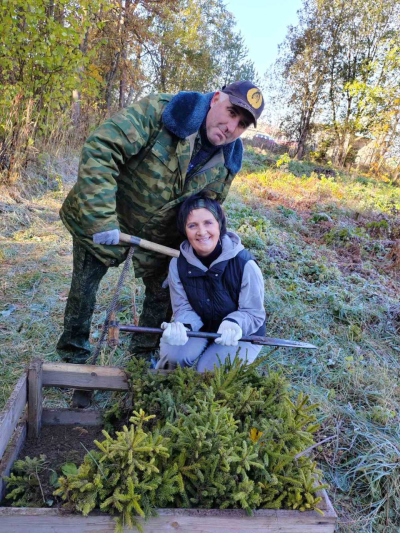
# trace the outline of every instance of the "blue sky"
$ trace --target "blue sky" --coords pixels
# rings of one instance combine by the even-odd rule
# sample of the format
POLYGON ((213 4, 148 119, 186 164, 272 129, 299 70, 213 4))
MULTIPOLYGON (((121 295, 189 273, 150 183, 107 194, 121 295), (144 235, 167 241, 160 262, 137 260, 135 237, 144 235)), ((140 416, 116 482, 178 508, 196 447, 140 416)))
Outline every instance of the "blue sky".
POLYGON ((301 6, 302 0, 226 0, 226 8, 233 13, 237 21, 237 29, 240 30, 245 39, 246 45, 249 50, 249 58, 254 62, 260 77, 263 78, 266 70, 274 62, 277 57, 278 51, 278 45, 283 42, 287 32, 287 26, 297 24, 297 11, 301 6))

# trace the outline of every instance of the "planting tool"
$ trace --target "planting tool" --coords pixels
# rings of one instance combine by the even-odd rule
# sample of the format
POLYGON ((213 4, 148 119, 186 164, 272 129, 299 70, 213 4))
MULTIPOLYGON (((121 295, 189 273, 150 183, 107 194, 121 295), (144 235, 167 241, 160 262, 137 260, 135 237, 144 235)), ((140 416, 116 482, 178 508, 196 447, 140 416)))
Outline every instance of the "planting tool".
MULTIPOLYGON (((318 348, 314 345, 309 343, 292 340, 259 336, 254 335, 252 336, 246 336, 241 338, 240 341, 249 342, 253 344, 279 347, 315 349, 318 348)), ((161 334, 165 331, 160 328, 155 328, 143 327, 132 325, 120 325, 115 319, 115 314, 109 324, 109 334, 108 339, 109 345, 115 347, 119 341, 119 331, 124 331, 134 333, 140 333, 161 334)), ((221 336, 220 334, 216 333, 187 331, 187 336, 190 338, 200 338, 215 339, 221 336)))

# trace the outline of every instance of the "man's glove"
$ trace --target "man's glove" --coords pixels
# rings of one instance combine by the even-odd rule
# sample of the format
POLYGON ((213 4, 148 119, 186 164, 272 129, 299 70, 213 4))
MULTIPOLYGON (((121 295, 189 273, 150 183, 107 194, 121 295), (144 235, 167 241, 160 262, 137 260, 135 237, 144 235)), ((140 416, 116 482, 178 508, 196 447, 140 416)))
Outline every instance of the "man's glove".
POLYGON ((234 322, 228 320, 224 320, 220 325, 217 333, 221 334, 221 337, 215 339, 215 343, 225 346, 237 346, 239 340, 242 336, 242 330, 238 324, 234 322))
POLYGON ((93 242, 96 244, 117 245, 119 242, 120 229, 114 229, 108 231, 97 233, 93 235, 93 242))
POLYGON ((169 323, 163 322, 160 327, 166 331, 163 332, 162 339, 168 344, 176 346, 182 346, 186 344, 188 340, 188 337, 186 333, 187 329, 183 324, 179 322, 175 322, 169 323))

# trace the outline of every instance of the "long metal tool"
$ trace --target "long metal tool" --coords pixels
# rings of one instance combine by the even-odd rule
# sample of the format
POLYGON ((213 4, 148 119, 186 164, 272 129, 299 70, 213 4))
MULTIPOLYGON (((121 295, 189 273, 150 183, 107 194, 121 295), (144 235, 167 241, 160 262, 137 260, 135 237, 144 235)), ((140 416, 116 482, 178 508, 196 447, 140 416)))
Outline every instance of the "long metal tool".
MULTIPOLYGON (((273 338, 253 335, 254 336, 246 336, 241 338, 240 341, 249 342, 253 344, 260 345, 294 348, 317 349, 315 345, 309 343, 292 340, 289 340, 277 338, 273 338)), ((160 328, 155 328, 143 327, 132 325, 119 325, 118 322, 114 321, 110 323, 109 333, 110 337, 114 339, 114 344, 118 339, 118 331, 124 331, 134 333, 140 333, 161 334, 165 331, 160 328)), ((190 338, 200 338, 215 339, 221 336, 220 334, 216 333, 187 331, 187 336, 190 338)))

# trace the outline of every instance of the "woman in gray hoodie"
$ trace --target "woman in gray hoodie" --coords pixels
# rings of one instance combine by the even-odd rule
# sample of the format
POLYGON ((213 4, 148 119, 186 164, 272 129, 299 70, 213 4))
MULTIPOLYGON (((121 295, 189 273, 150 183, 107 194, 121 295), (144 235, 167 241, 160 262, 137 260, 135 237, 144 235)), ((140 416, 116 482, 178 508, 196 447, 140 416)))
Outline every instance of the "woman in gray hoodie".
POLYGON ((182 205, 178 215, 178 228, 187 237, 180 247, 180 257, 171 259, 168 278, 174 321, 160 325, 164 330, 160 343, 160 359, 156 367, 174 369, 178 364, 182 366, 192 366, 198 358, 197 369, 200 373, 211 369, 230 356, 232 361, 239 349, 239 357, 249 363, 254 361, 262 347, 246 342, 239 342, 242 336, 265 335, 264 283, 261 272, 253 257, 242 245, 239 236, 232 232, 227 232, 225 215, 219 203, 203 194, 189 197, 182 205), (194 331, 218 332, 221 336, 214 341, 201 338, 187 338, 187 329, 194 331))

